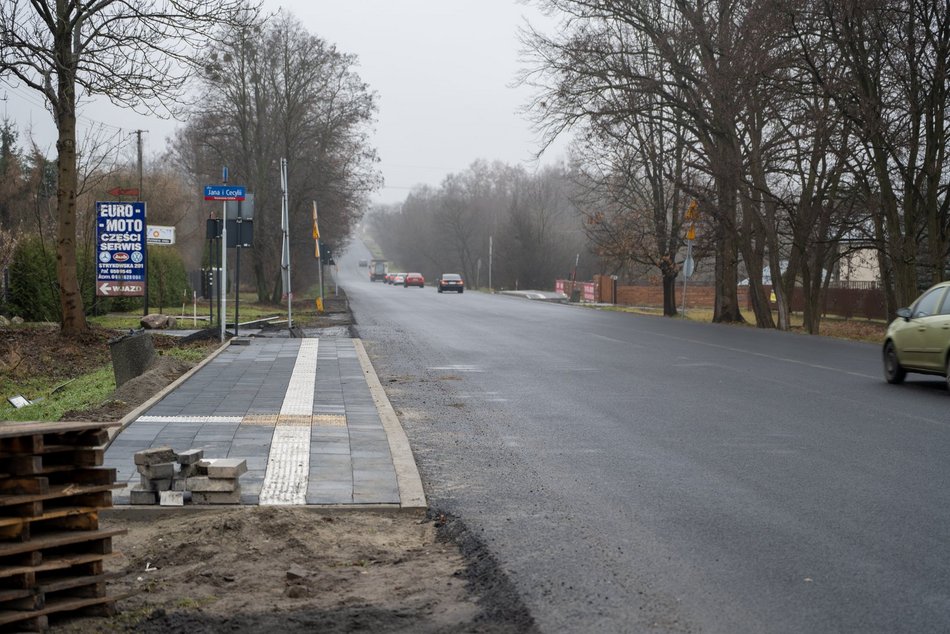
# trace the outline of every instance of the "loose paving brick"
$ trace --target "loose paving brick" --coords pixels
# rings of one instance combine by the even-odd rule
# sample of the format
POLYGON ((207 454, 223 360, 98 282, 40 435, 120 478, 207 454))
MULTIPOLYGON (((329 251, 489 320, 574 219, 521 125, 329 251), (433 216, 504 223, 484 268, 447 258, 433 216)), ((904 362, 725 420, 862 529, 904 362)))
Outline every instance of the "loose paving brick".
POLYGON ((138 466, 149 466, 164 463, 172 463, 176 461, 177 455, 171 447, 164 446, 145 450, 138 452, 134 455, 134 463, 138 466))
POLYGON ((192 502, 195 504, 240 504, 242 500, 242 491, 239 489, 229 492, 196 492, 192 493, 192 502))
POLYGON ((187 479, 184 485, 186 490, 194 492, 232 492, 240 489, 237 478, 214 478, 206 476, 196 476, 187 479))
POLYGON ((242 474, 247 472, 247 464, 245 459, 236 459, 226 458, 224 459, 206 459, 202 460, 198 463, 199 469, 204 469, 209 478, 237 478, 242 474))
POLYGON ((164 463, 148 465, 137 465, 137 471, 142 477, 152 480, 171 479, 175 473, 175 462, 164 463))
POLYGON ((184 493, 180 491, 161 491, 159 494, 159 504, 162 506, 184 506, 184 493))

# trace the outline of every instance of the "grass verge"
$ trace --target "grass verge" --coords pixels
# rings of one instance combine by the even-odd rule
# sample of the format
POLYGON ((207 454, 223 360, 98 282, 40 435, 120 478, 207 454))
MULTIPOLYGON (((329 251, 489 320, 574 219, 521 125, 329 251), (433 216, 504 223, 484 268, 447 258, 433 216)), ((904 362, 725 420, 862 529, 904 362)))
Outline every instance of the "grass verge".
POLYGON ((7 395, 19 394, 32 401, 33 405, 18 409, 5 400, 0 405, 0 420, 9 421, 58 421, 66 411, 87 409, 98 405, 107 399, 115 389, 115 381, 112 366, 108 365, 65 382, 60 379, 42 375, 13 379, 0 376, 0 393, 7 395))

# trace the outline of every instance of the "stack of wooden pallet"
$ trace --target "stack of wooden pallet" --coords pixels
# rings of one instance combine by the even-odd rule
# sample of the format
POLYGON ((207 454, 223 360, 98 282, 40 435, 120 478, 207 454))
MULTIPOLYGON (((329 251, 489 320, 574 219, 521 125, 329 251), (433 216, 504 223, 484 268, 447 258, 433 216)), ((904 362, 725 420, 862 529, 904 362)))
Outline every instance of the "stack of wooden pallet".
POLYGON ((118 423, 0 423, 0 631, 17 630, 43 631, 48 628, 48 616, 92 610, 110 613, 118 597, 107 597, 105 581, 112 575, 104 573, 104 561, 112 555, 112 538, 125 530, 103 530, 99 528, 99 511, 112 505, 112 490, 118 488, 115 470, 101 468, 108 429, 118 423))

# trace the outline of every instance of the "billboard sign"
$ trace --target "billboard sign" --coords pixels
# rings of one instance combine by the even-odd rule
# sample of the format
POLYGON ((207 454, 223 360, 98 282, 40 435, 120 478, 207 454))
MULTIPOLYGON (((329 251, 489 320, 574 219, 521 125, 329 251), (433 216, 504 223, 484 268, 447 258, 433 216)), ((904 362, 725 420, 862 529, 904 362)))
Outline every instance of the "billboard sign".
POLYGON ((96 293, 100 296, 143 296, 145 291, 146 257, 146 210, 144 202, 96 202, 97 224, 97 248, 96 293))
POLYGON ((170 226, 148 225, 147 238, 147 244, 170 245, 175 244, 175 226, 170 226))

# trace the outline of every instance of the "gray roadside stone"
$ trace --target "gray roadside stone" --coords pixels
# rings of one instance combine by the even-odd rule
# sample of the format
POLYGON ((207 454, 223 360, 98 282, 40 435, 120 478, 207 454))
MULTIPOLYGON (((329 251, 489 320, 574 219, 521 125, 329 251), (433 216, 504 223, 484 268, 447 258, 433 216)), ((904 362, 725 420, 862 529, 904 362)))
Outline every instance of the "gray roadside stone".
POLYGON ((171 447, 159 447, 141 451, 134 454, 134 464, 139 465, 144 465, 149 466, 164 463, 174 463, 177 459, 177 454, 171 447))
POLYGON ((207 476, 213 478, 237 478, 242 474, 247 472, 247 466, 246 459, 238 459, 225 458, 221 459, 206 459, 202 460, 198 463, 200 468, 205 471, 207 476))
POLYGON ((206 476, 197 476, 188 478, 185 483, 185 488, 193 492, 232 492, 240 488, 237 479, 233 478, 214 478, 206 476))
POLYGON ((239 486, 237 490, 230 492, 192 492, 192 502, 195 504, 239 504, 241 501, 241 492, 239 486))
POLYGON ((204 453, 204 449, 192 449, 178 453, 178 462, 182 465, 191 465, 196 463, 203 459, 204 453))
POLYGON ((154 505, 158 503, 158 494, 156 491, 134 488, 130 492, 130 504, 139 505, 154 505))
POLYGON ((175 462, 164 463, 147 465, 138 465, 137 470, 140 475, 151 480, 160 480, 173 478, 175 474, 175 462))
POLYGON ((184 496, 182 491, 160 491, 159 496, 160 506, 184 506, 184 496))
POLYGON ((144 490, 155 491, 161 491, 170 490, 173 482, 171 478, 165 479, 150 479, 140 475, 140 488, 144 490))

